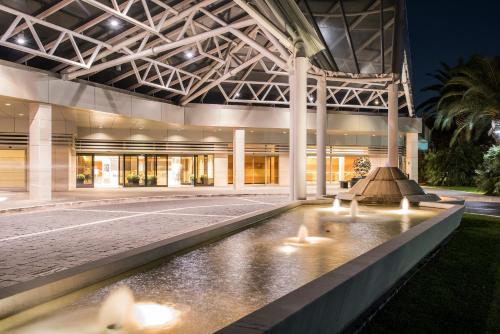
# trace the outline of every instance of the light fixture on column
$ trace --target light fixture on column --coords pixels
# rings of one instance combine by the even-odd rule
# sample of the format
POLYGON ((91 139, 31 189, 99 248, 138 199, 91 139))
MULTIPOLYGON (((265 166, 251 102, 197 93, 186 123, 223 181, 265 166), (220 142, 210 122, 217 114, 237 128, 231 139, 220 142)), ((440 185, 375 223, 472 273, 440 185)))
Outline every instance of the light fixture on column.
POLYGON ((22 45, 26 44, 26 40, 24 35, 23 33, 19 33, 16 38, 16 43, 22 45))

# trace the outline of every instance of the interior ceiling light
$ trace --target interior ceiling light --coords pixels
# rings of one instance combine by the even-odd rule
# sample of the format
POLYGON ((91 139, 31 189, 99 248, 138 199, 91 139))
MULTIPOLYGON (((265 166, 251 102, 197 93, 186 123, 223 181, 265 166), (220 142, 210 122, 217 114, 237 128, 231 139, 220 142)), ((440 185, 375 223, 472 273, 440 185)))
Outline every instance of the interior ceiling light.
POLYGON ((5 103, 5 106, 11 106, 11 104, 9 103, 5 103))
POLYGON ((18 116, 24 116, 24 113, 19 113, 18 116))
POLYGON ((115 28, 119 27, 119 22, 116 18, 112 18, 110 21, 110 23, 111 27, 115 28))
POLYGON ((22 45, 24 45, 26 42, 26 38, 25 40, 24 34, 21 33, 17 35, 16 39, 16 43, 22 45))

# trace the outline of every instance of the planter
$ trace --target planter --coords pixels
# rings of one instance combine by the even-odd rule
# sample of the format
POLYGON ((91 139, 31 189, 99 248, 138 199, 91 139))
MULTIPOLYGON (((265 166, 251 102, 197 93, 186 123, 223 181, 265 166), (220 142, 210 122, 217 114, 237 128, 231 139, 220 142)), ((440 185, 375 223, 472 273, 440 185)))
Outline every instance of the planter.
POLYGON ((348 189, 349 185, 348 181, 340 181, 340 188, 344 189, 348 189))

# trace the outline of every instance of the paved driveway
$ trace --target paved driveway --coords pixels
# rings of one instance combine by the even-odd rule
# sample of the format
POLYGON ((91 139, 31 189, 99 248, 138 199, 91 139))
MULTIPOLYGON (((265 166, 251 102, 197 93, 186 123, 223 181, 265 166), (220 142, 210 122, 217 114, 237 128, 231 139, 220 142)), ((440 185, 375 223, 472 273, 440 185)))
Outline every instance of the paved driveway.
POLYGON ((288 196, 276 195, 258 196, 196 198, 174 199, 135 203, 104 205, 74 209, 61 209, 49 211, 16 214, 0 216, 0 288, 29 280, 149 244, 177 235, 241 216, 248 213, 268 208, 288 200, 288 196))

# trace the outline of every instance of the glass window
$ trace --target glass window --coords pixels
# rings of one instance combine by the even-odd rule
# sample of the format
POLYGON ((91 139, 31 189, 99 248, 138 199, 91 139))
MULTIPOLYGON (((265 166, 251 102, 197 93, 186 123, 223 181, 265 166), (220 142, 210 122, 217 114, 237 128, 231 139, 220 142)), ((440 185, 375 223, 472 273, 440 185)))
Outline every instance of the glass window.
POLYGON ((145 185, 145 157, 136 155, 130 155, 128 156, 124 156, 124 176, 125 174, 124 185, 127 186, 141 186, 145 185))
POLYGON ((12 150, 0 150, 0 188, 21 189, 26 189, 26 154, 25 150, 12 150))
POLYGON ((253 164, 253 156, 251 155, 245 155, 245 184, 252 184, 254 183, 253 164))
POLYGON ((346 181, 348 181, 352 179, 352 178, 356 176, 356 174, 354 171, 354 165, 353 167, 354 161, 357 157, 355 156, 346 156, 344 161, 344 177, 346 181))
POLYGON ((228 184, 233 184, 233 155, 228 155, 228 184))
POLYGON ((161 186, 167 186, 167 156, 165 155, 159 155, 157 156, 156 157, 156 185, 161 186))
POLYGON ((213 159, 214 159, 213 155, 196 155, 195 158, 195 185, 210 186, 214 184, 213 170, 214 166, 213 159))
POLYGON ((306 181, 309 183, 315 183, 316 181, 316 157, 314 156, 307 156, 306 161, 306 181))
POLYGON ((77 170, 76 181, 77 187, 93 187, 93 155, 89 154, 77 154, 77 170))
POLYGON ((277 156, 269 156, 271 157, 266 157, 266 184, 279 184, 279 157, 277 156))
POLYGON ((266 171, 266 164, 265 160, 266 160, 264 156, 254 156, 253 159, 253 174, 254 178, 253 183, 256 184, 265 184, 266 182, 266 177, 265 179, 266 171))

